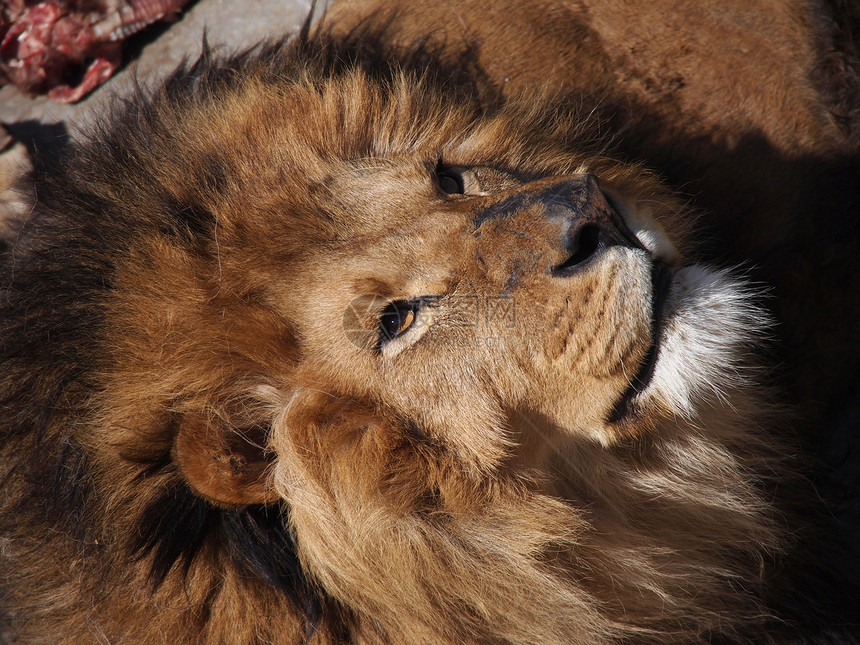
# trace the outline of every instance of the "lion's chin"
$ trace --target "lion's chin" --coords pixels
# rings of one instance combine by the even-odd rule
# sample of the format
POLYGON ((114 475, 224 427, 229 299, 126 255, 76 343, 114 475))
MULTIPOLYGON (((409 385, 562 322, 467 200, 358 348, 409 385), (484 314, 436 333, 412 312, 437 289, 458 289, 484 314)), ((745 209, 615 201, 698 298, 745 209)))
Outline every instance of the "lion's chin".
POLYGON ((631 387, 632 395, 624 412, 631 413, 657 408, 668 414, 694 418, 701 403, 723 398, 730 391, 749 383, 749 368, 745 368, 748 348, 770 325, 770 318, 758 304, 755 290, 728 271, 693 265, 678 270, 668 278, 655 277, 655 306, 660 297, 658 290, 665 289, 665 303, 659 314, 655 314, 657 336, 650 362, 644 364, 631 387))

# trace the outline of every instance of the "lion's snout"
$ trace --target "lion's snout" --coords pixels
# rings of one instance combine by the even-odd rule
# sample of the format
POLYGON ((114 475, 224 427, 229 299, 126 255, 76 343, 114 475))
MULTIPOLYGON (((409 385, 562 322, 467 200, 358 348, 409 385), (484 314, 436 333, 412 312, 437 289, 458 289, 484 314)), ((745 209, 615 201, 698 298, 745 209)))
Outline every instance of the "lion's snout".
POLYGON ((568 275, 586 263, 602 250, 614 246, 624 246, 634 248, 642 248, 641 244, 610 205, 600 188, 597 178, 590 173, 560 183, 544 191, 542 196, 547 215, 552 221, 560 221, 563 228, 562 243, 568 257, 553 270, 555 275, 568 275))
POLYGON ((502 237, 512 244, 506 257, 518 258, 519 270, 528 265, 540 266, 553 276, 566 277, 576 272, 608 248, 619 246, 645 250, 642 245, 604 195, 595 176, 589 173, 570 177, 546 179, 526 184, 495 198, 493 203, 483 208, 474 218, 476 234, 481 237, 493 237, 497 249, 502 237))

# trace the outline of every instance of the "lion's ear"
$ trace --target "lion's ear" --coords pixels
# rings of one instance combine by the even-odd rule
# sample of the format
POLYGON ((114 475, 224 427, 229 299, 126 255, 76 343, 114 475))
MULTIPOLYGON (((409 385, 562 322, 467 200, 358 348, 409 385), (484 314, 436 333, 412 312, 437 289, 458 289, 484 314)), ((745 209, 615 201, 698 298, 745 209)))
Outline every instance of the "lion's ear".
POLYGON ((182 418, 173 448, 173 457, 185 479, 194 492, 216 505, 227 508, 235 508, 251 504, 264 504, 276 502, 278 498, 271 481, 270 472, 271 455, 265 450, 266 432, 260 428, 254 427, 239 430, 231 427, 218 418, 210 418, 201 414, 184 414, 182 418))

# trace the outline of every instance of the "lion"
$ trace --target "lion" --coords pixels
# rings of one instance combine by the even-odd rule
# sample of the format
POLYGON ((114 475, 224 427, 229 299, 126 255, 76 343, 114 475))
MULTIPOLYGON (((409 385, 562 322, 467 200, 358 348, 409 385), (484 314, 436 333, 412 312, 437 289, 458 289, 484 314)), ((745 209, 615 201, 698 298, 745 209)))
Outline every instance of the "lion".
MULTIPOLYGON (((208 51, 155 88, 114 102, 104 121, 57 158, 36 160, 33 211, 12 224, 2 262, 2 497, 0 501, 0 602, 7 636, 13 643, 607 644, 857 642, 852 626, 830 612, 825 596, 854 593, 815 551, 818 498, 793 447, 791 410, 782 403, 764 348, 774 327, 764 288, 739 269, 706 262, 710 202, 692 200, 647 166, 668 172, 640 130, 640 158, 625 153, 603 97, 534 85, 528 93, 503 88, 458 41, 417 37, 411 31, 429 18, 402 3, 402 13, 367 16, 364 4, 343 5, 293 38, 230 57, 208 51)), ((481 23, 481 7, 466 3, 472 26, 481 23)), ((493 13, 486 25, 507 24, 493 13)))

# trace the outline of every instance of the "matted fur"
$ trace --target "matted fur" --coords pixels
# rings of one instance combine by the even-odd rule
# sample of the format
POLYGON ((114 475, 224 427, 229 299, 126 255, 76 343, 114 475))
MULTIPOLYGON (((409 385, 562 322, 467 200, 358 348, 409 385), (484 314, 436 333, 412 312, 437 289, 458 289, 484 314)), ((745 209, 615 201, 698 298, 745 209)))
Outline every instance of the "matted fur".
POLYGON ((825 640, 808 616, 778 613, 780 601, 803 592, 775 574, 778 553, 789 559, 799 526, 774 495, 800 503, 776 428, 778 416, 756 382, 752 348, 768 323, 754 291, 730 273, 693 264, 683 254, 691 212, 642 167, 606 157, 600 123, 568 106, 514 100, 488 105, 476 80, 444 67, 426 47, 394 52, 373 44, 301 35, 295 41, 224 61, 205 55, 152 92, 130 96, 100 131, 36 177, 38 203, 10 240, 2 271, 2 467, 0 595, 9 631, 19 643, 604 643, 785 642, 796 628, 825 640), (570 275, 551 271, 573 253, 558 242, 557 222, 578 218, 575 199, 597 200, 584 175, 591 172, 638 239, 602 247, 570 275), (424 298, 413 327, 397 339, 379 342, 376 296, 392 300, 424 298), (664 310, 655 314, 654 263, 673 272, 664 310), (647 389, 628 390, 659 335, 659 356, 647 389), (447 168, 466 175, 465 195, 446 195, 438 182, 447 168), (490 315, 496 302, 513 304, 513 315, 490 315))

